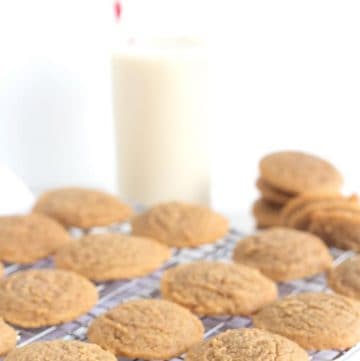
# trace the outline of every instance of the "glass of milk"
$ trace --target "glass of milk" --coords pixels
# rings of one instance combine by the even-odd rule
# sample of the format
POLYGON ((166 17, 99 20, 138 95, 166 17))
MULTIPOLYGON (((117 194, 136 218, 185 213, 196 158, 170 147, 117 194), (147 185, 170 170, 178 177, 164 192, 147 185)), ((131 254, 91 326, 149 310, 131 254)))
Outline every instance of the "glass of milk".
POLYGON ((118 184, 121 195, 129 200, 148 205, 163 201, 178 200, 208 204, 210 199, 211 146, 213 106, 212 91, 212 75, 207 48, 204 41, 197 37, 161 34, 151 35, 145 34, 141 36, 137 34, 124 37, 114 53, 112 62, 113 74, 113 96, 117 151, 118 184))

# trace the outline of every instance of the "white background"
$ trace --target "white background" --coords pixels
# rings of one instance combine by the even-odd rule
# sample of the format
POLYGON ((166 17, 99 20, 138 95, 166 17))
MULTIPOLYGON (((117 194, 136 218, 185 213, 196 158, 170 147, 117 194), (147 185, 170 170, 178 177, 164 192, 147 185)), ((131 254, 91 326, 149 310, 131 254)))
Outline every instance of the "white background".
MULTIPOLYGON (((302 149, 330 158, 346 175, 346 189, 351 192, 360 189, 359 153, 360 87, 360 1, 291 1, 238 1, 234 0, 206 1, 166 0, 167 8, 147 0, 141 14, 144 31, 165 18, 172 24, 174 18, 187 27, 198 27, 209 35, 217 55, 220 112, 218 122, 213 197, 216 208, 226 211, 245 209, 256 196, 254 185, 258 160, 264 153, 279 149, 302 149)), ((81 184, 114 190, 115 181, 111 99, 110 58, 114 33, 112 1, 106 0, 0 0, 0 161, 10 166, 34 189, 70 184, 81 184)))

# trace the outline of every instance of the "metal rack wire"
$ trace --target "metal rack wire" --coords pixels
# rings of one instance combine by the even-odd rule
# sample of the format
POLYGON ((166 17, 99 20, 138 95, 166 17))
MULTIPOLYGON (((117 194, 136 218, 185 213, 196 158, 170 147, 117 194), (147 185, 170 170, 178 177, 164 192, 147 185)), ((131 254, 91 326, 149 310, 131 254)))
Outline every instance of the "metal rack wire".
MULTIPOLYGON (((70 323, 57 326, 31 330, 18 328, 18 345, 22 346, 35 341, 41 341, 57 339, 67 339, 86 340, 86 332, 88 326, 94 318, 121 303, 127 300, 138 298, 154 298, 159 297, 159 281, 164 270, 180 263, 203 259, 210 260, 223 260, 230 259, 233 248, 237 240, 245 235, 241 232, 233 229, 226 238, 212 245, 203 246, 196 249, 187 249, 175 250, 171 259, 163 268, 146 277, 129 280, 97 284, 100 297, 98 304, 87 314, 70 323)), ((211 337, 227 329, 251 326, 251 319, 244 317, 232 317, 203 317, 202 321, 206 330, 206 337, 211 337)), ((323 274, 315 277, 279 284, 280 296, 307 291, 326 291, 326 284, 323 274)), ((335 350, 329 350, 309 353, 311 361, 354 361, 360 359, 360 344, 347 351, 335 350)), ((30 267, 14 265, 6 267, 7 275, 21 269, 34 268, 45 268, 53 266, 51 259, 46 259, 30 267)), ((346 252, 335 249, 331 249, 335 262, 339 263, 351 255, 351 252, 346 252)), ((127 225, 119 227, 113 227, 107 231, 116 232, 127 232, 127 225)), ((171 361, 179 361, 184 359, 180 357, 171 361)), ((121 361, 129 359, 120 358, 121 361)), ((99 229, 94 232, 104 231, 99 229)))

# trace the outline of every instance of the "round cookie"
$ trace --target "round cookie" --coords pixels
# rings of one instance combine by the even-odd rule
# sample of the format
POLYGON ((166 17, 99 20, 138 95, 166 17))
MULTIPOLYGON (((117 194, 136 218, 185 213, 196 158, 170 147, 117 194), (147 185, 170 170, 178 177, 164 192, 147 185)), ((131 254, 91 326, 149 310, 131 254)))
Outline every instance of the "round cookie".
POLYGON ((252 212, 256 221, 257 228, 265 228, 275 226, 281 225, 280 214, 281 210, 281 206, 272 204, 268 202, 263 199, 258 199, 253 206, 252 212))
POLYGON ((97 281, 104 281, 122 279, 141 276, 151 273, 160 267, 171 255, 170 249, 166 246, 155 241, 149 238, 135 237, 119 234, 96 234, 86 236, 68 246, 61 249, 54 257, 55 265, 59 268, 70 270, 78 273, 90 279, 97 281))
POLYGON ((25 328, 34 328, 59 324, 73 320, 89 311, 96 303, 98 298, 97 291, 94 285, 83 277, 71 272, 60 270, 43 269, 41 270, 32 270, 16 272, 0 282, 0 316, 10 323, 25 328))
POLYGON ((265 307, 257 314, 253 318, 253 322, 255 327, 279 334, 294 341, 306 349, 312 350, 335 349, 346 349, 352 347, 360 341, 360 302, 336 294, 318 293, 304 293, 286 297, 273 303, 265 307))
POLYGON ((281 215, 283 225, 302 230, 308 230, 312 217, 315 212, 321 211, 344 210, 352 210, 360 214, 360 203, 357 196, 346 197, 339 195, 318 195, 306 195, 300 196, 289 203, 289 206, 293 208, 291 212, 286 205, 281 215), (298 205, 295 207, 293 206, 293 202, 298 205))
POLYGON ((264 180, 261 178, 259 178, 256 183, 256 185, 262 196, 262 198, 268 202, 273 203, 279 205, 283 205, 290 201, 294 195, 293 194, 285 193, 278 189, 273 187, 264 180))
POLYGON ((115 356, 96 345, 78 341, 73 341, 56 340, 52 341, 35 342, 14 350, 5 358, 5 361, 43 361, 47 360, 56 361, 112 361, 116 361, 115 356))
POLYGON ((262 231, 239 241, 234 250, 233 257, 234 261, 256 268, 268 277, 276 281, 287 281, 312 276, 327 270, 331 268, 332 262, 332 258, 328 249, 321 239, 309 233, 285 228, 277 227, 262 231))
POLYGON ((186 356, 185 361, 253 361, 308 361, 308 355, 306 351, 301 348, 295 343, 281 336, 257 329, 251 328, 244 328, 242 329, 232 329, 219 334, 211 339, 200 343, 191 348, 186 356))
POLYGON ((123 356, 131 358, 152 359, 160 360, 172 358, 182 354, 195 344, 202 340, 204 330, 201 321, 198 319, 186 309, 174 303, 163 300, 150 299, 152 300, 141 300, 131 301, 120 305, 94 320, 90 326, 88 332, 88 337, 90 341, 95 343, 118 356, 123 356))
POLYGON ((309 227, 309 231, 317 235, 330 245, 342 249, 360 252, 360 213, 355 212, 347 210, 349 211, 322 211, 314 213, 311 218, 311 222, 309 227))
POLYGON ((5 323, 0 317, 0 357, 5 355, 16 346, 17 336, 16 331, 5 323))
POLYGON ((133 234, 153 238, 168 245, 176 247, 195 247, 200 245, 214 242, 226 235, 229 226, 227 220, 219 214, 214 212, 208 208, 200 205, 176 202, 170 202, 157 205, 142 214, 135 217, 131 220, 132 226, 133 234))
POLYGON ((37 214, 29 214, 31 215, 7 216, 0 217, 0 259, 7 262, 11 263, 28 264, 33 263, 52 254, 58 249, 70 242, 69 235, 63 227, 55 221, 45 216, 37 214))
POLYGON ((356 255, 346 260, 340 264, 335 268, 328 273, 328 286, 334 291, 340 294, 353 298, 360 300, 360 255, 356 255))
POLYGON ((245 266, 228 263, 218 262, 201 261, 180 265, 167 270, 164 274, 161 281, 161 291, 164 298, 177 303, 187 308, 198 315, 248 315, 253 313, 265 305, 273 301, 277 298, 277 289, 276 284, 261 274, 256 270, 245 266))
POLYGON ((49 191, 40 196, 34 207, 33 212, 45 214, 55 219, 66 227, 70 227, 89 228, 99 226, 106 226, 129 219, 132 214, 132 210, 126 205, 121 202, 115 197, 109 194, 97 190, 72 187, 74 188, 62 188, 49 191))
POLYGON ((342 195, 338 193, 324 193, 312 193, 302 194, 295 197, 290 201, 282 208, 281 215, 281 224, 285 226, 291 226, 293 217, 296 217, 298 213, 304 211, 302 210, 310 204, 316 204, 320 205, 325 202, 337 200, 342 199, 342 195))
POLYGON ((260 174, 263 179, 272 186, 285 192, 298 194, 299 193, 318 191, 338 191, 343 182, 342 177, 338 170, 328 162, 316 156, 301 152, 291 151, 284 151, 270 154, 264 157, 260 162, 260 174))

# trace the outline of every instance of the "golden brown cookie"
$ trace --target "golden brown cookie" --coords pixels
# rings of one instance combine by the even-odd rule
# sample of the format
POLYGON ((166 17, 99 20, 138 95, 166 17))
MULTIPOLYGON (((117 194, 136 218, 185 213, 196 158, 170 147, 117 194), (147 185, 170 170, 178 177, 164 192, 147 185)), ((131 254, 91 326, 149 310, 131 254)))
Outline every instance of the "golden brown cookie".
POLYGON ((267 202, 279 205, 283 205, 290 201, 294 195, 294 194, 287 193, 280 190, 274 187, 269 184, 264 180, 261 178, 259 178, 256 183, 256 185, 261 194, 262 198, 267 202))
POLYGON ((309 227, 309 231, 317 235, 330 245, 342 249, 360 252, 360 213, 341 210, 343 211, 323 211, 314 213, 311 218, 311 222, 309 227))
POLYGON ((63 227, 55 221, 45 216, 37 214, 19 216, 6 216, 0 217, 0 259, 7 262, 25 264, 33 263, 40 259, 48 256, 57 250, 70 242, 69 235, 63 227))
POLYGON ((265 305, 273 301, 277 298, 277 289, 276 284, 261 274, 257 270, 244 266, 228 263, 218 262, 200 261, 198 262, 190 263, 177 266, 166 271, 163 276, 161 282, 161 291, 164 298, 177 303, 187 308, 198 315, 248 315, 253 313, 265 305))
POLYGON ((81 315, 86 313, 96 304, 98 297, 96 287, 86 279, 81 276, 71 272, 60 270, 43 269, 37 270, 20 271, 0 281, 0 317, 3 317, 9 323, 26 328, 34 328, 59 324, 74 320, 81 315))
POLYGON ((328 274, 328 279, 327 279, 329 287, 334 291, 345 296, 346 296, 360 300, 360 255, 356 255, 346 260, 340 264, 330 272, 328 274))
POLYGON ((256 221, 257 228, 264 228, 281 225, 279 224, 281 223, 280 218, 281 206, 272 204, 268 202, 263 199, 258 199, 253 206, 252 212, 256 221))
POLYGON ((256 268, 268 277, 276 281, 287 281, 312 276, 327 270, 331 268, 332 262, 332 257, 326 246, 321 239, 309 233, 286 228, 277 227, 266 230, 240 240, 234 250, 233 258, 236 262, 256 268))
POLYGON ((108 352, 103 350, 98 346, 93 344, 77 341, 53 340, 55 341, 45 341, 32 343, 12 351, 5 359, 7 361, 74 361, 116 361, 115 356, 108 352))
POLYGON ((57 189, 44 193, 38 200, 34 207, 33 212, 45 214, 55 219, 66 227, 70 227, 89 228, 99 226, 106 226, 129 219, 132 214, 132 210, 128 206, 121 202, 114 196, 97 190, 72 187, 74 188, 65 188, 57 189))
POLYGON ((4 274, 4 267, 0 261, 0 279, 4 274))
POLYGON ((174 303, 163 300, 150 299, 152 300, 141 300, 131 301, 118 306, 99 317, 90 325, 88 332, 88 337, 90 341, 95 343, 118 356, 123 356, 131 358, 154 359, 158 360, 168 359, 180 355, 189 349, 193 345, 202 340, 204 330, 201 321, 194 316, 186 309, 174 303))
POLYGON ((232 329, 219 334, 211 339, 200 343, 191 348, 186 356, 185 361, 306 361, 309 359, 307 353, 295 343, 281 336, 257 329, 242 328, 244 329, 232 329))
POLYGON ((263 179, 272 186, 285 192, 300 194, 300 193, 320 191, 338 191, 343 183, 342 176, 336 168, 328 162, 316 156, 296 151, 283 151, 270 154, 264 157, 260 162, 260 174, 263 179))
POLYGON ((176 202, 170 202, 157 205, 142 214, 135 217, 131 220, 132 226, 133 234, 153 238, 168 245, 178 247, 195 247, 200 245, 214 242, 225 236, 228 230, 228 221, 222 216, 203 206, 192 204, 176 202))
POLYGON ((161 266, 171 255, 170 249, 166 246, 150 238, 135 237, 119 234, 95 234, 84 237, 68 246, 63 248, 55 255, 54 260, 57 267, 73 271, 95 281, 104 281, 128 278, 142 276, 151 273, 161 266))
POLYGON ((305 195, 301 195, 288 203, 283 209, 281 214, 282 224, 286 226, 302 230, 308 230, 312 216, 316 212, 326 210, 352 210, 360 214, 360 203, 357 196, 353 195, 349 197, 345 197, 337 194, 309 194, 305 195))
POLYGON ((286 297, 273 303, 263 308, 259 313, 254 316, 253 321, 255 327, 268 330, 286 337, 294 341, 306 349, 312 350, 333 349, 344 349, 352 347, 360 341, 360 302, 336 294, 318 293, 304 293, 286 297))
POLYGON ((0 317, 0 356, 4 356, 5 355, 16 346, 17 336, 16 331, 5 323, 0 317))

